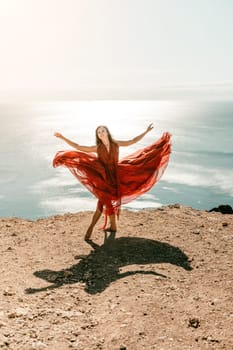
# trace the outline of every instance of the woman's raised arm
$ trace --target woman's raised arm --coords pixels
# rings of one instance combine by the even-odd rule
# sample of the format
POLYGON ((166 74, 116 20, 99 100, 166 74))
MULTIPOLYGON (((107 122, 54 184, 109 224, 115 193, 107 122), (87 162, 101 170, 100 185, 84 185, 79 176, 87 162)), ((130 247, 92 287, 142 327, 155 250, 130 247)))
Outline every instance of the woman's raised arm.
POLYGON ((61 139, 69 145, 79 151, 88 152, 95 152, 97 151, 97 147, 95 146, 83 146, 76 143, 63 136, 63 135, 57 132, 56 133, 55 131, 54 136, 61 139))
POLYGON ((129 146, 141 140, 147 133, 153 129, 153 124, 151 123, 144 132, 130 140, 122 141, 117 141, 118 145, 121 146, 129 146))

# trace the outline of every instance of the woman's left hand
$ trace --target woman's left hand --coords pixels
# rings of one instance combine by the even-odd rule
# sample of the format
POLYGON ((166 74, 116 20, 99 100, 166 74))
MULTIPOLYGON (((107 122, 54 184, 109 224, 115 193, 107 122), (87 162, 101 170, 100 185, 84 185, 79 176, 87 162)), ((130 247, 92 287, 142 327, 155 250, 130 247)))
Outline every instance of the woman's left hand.
POLYGON ((153 123, 151 123, 147 128, 146 132, 147 131, 148 132, 152 130, 154 126, 153 127, 153 123))

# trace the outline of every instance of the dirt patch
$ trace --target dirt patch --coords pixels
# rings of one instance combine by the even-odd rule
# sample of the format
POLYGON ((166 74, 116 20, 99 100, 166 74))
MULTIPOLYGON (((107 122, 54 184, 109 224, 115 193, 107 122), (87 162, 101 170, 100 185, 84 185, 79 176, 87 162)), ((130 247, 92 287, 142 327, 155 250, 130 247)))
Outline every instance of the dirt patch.
POLYGON ((77 349, 129 350, 206 349, 232 349, 233 309, 232 259, 233 253, 233 216, 214 212, 199 211, 191 208, 175 205, 153 210, 143 210, 139 212, 122 211, 116 235, 107 236, 97 228, 93 234, 93 240, 88 243, 82 240, 91 218, 92 212, 69 214, 31 221, 14 218, 10 219, 0 219, 1 254, 0 261, 1 276, 0 295, 0 349, 52 349, 56 350, 77 349))

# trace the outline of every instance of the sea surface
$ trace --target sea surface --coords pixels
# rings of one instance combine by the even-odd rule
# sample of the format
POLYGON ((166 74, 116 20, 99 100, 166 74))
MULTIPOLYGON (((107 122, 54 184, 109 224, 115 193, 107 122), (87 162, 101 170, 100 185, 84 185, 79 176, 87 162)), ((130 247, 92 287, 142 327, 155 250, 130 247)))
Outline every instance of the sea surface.
POLYGON ((138 143, 132 146, 121 148, 120 157, 128 154, 153 142, 161 136, 164 131, 169 131, 172 135, 172 153, 169 164, 161 180, 147 194, 123 207, 134 210, 148 208, 156 208, 166 204, 179 203, 199 209, 208 210, 221 204, 228 204, 233 206, 233 102, 221 101, 167 101, 68 101, 0 104, 0 217, 18 217, 30 219, 35 219, 52 215, 95 209, 96 200, 72 175, 66 168, 52 168, 52 161, 57 151, 71 148, 53 135, 55 131, 60 132, 75 142, 85 145, 93 145, 95 141, 95 130, 98 125, 107 125, 115 138, 124 140, 129 139, 143 132, 150 123, 154 123, 154 129, 138 143))

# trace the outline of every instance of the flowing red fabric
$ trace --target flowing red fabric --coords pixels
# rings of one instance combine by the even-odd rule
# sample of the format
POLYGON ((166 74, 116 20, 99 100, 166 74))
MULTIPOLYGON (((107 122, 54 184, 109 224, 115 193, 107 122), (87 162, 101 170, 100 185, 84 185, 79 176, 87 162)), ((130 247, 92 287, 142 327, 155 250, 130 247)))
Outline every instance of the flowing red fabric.
POLYGON ((67 167, 76 178, 92 193, 98 198, 98 206, 108 216, 114 213, 118 215, 121 204, 126 204, 148 191, 158 182, 165 170, 168 164, 171 148, 170 133, 164 133, 161 138, 154 143, 135 152, 123 158, 119 162, 119 146, 112 142, 109 153, 102 143, 97 148, 97 154, 93 153, 87 153, 79 151, 59 151, 55 156, 53 163, 53 167, 62 166, 67 167))

